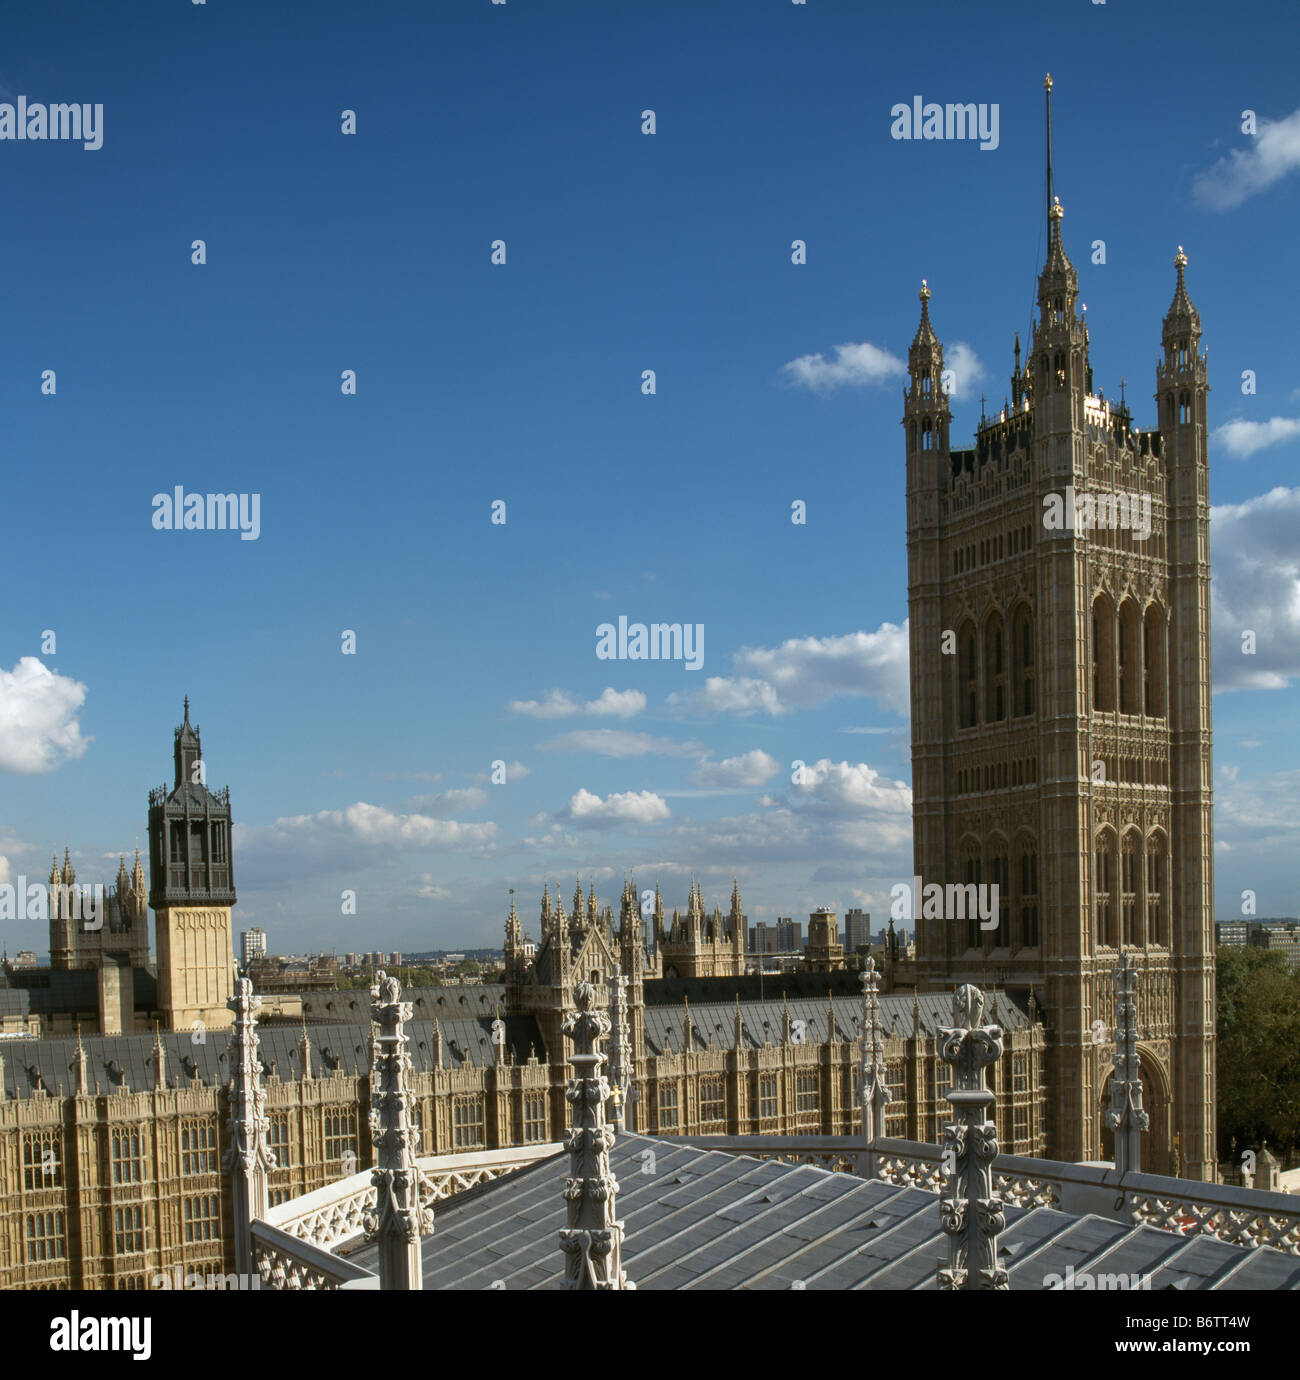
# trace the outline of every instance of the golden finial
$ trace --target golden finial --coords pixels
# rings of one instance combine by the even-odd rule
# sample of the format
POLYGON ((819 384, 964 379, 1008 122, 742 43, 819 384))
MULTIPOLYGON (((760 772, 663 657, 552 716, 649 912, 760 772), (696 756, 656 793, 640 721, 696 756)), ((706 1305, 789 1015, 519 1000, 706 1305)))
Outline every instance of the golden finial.
POLYGON ((1059 197, 1054 197, 1050 213, 1051 218, 1058 221, 1063 218, 1064 212, 1059 197))
POLYGON ((1184 269, 1188 263, 1188 259, 1181 245, 1179 245, 1177 255, 1174 262, 1176 267, 1180 270, 1184 269))
POLYGON ((928 287, 927 279, 923 279, 919 294, 919 299, 924 303, 928 301, 932 293, 928 287))
POLYGON ((1044 84, 1045 90, 1050 92, 1053 86, 1053 82, 1050 72, 1045 77, 1045 82, 1044 84))

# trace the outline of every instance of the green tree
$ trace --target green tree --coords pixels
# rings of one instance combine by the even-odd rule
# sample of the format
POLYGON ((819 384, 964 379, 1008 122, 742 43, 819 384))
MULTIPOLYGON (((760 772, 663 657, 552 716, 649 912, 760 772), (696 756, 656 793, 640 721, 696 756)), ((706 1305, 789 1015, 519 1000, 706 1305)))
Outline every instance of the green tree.
POLYGON ((1221 1159, 1239 1160, 1242 1150, 1259 1150, 1265 1141, 1285 1166, 1293 1160, 1300 1148, 1300 971, 1291 971, 1282 953, 1246 947, 1224 947, 1217 950, 1217 1020, 1218 1138, 1221 1159))

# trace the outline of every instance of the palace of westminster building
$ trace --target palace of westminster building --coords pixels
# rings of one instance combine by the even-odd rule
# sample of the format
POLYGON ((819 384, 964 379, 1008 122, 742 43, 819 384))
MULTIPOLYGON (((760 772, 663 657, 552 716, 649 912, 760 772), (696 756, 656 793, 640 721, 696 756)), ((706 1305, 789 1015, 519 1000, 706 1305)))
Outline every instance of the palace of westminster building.
MULTIPOLYGON (((1141 1078, 1151 1126, 1144 1168, 1210 1180, 1216 1175, 1206 366, 1180 251, 1157 377, 1158 426, 1139 431, 1127 408, 1094 396, 1076 273, 1063 248, 1060 205, 1051 201, 1049 245, 1028 359, 1017 357, 1007 407, 980 425, 973 450, 951 450, 942 357, 925 287, 904 402, 916 873, 927 881, 999 885, 997 926, 918 916, 914 961, 887 942, 883 956, 887 1136, 940 1141, 951 1069, 936 1053, 955 982, 993 984, 991 1018, 1006 1030, 1006 1057, 993 1065, 994 1115, 1004 1153, 1102 1160, 1114 1016, 1109 975, 1122 946, 1137 950, 1141 1078), (1150 498, 1151 531, 1046 529, 1043 499, 1067 488, 1150 498)), ((236 972, 230 936, 234 889, 229 791, 209 791, 189 704, 174 740, 174 783, 148 795, 149 873, 122 864, 99 932, 85 935, 51 906, 49 969, 0 974, 0 1014, 22 1003, 41 1034, 0 1040, 0 1288, 147 1288, 153 1274, 231 1269, 226 1042, 236 972), (149 963, 148 910, 156 917, 156 966, 149 963)), ((578 981, 592 981, 607 1003, 615 975, 627 978, 628 1129, 654 1134, 858 1134, 862 1014, 857 974, 846 970, 832 915, 814 915, 804 973, 748 973, 739 886, 726 912, 708 912, 693 882, 685 912, 666 920, 658 888, 648 916, 630 879, 617 912, 578 888, 569 907, 546 889, 534 946, 512 901, 505 923, 505 984, 406 990, 422 1155, 560 1141, 567 1123, 565 1045, 560 1026, 578 981)), ((305 993, 301 1021, 264 1020, 260 1040, 272 1151, 271 1204, 314 1190, 369 1164, 369 1012, 361 992, 305 993)), ((75 883, 68 859, 51 887, 75 883)))

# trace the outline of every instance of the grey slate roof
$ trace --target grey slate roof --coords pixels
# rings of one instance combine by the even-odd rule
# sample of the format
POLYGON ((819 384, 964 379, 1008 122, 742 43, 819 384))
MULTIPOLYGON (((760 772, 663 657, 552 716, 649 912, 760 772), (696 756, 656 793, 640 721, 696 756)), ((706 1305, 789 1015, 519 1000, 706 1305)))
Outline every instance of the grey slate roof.
MULTIPOLYGON (((42 1087, 48 1093, 70 1095, 75 1087, 76 1037, 0 1040, 0 1057, 4 1062, 4 1093, 11 1097, 26 1097, 42 1087)), ((113 1036, 83 1035, 92 1092, 109 1093, 124 1085, 134 1092, 154 1087, 154 1037, 153 1033, 113 1036)), ((208 1031, 202 1044, 194 1044, 191 1032, 163 1032, 168 1086, 188 1086, 195 1074, 204 1084, 228 1082, 227 1030, 208 1031)), ((369 1017, 365 1021, 307 1025, 314 1077, 336 1072, 352 1076, 369 1074, 369 1017)), ((444 1069, 492 1062, 491 1015, 441 1019, 444 1069)), ((259 1044, 263 1065, 285 1082, 301 1077, 299 1024, 259 1025, 259 1044)), ((434 1021, 413 1019, 406 1027, 414 1069, 424 1072, 433 1066, 434 1021)), ((527 1059, 531 1042, 541 1049, 540 1034, 532 1017, 506 1017, 506 1044, 520 1064, 527 1059)))
MULTIPOLYGON (((791 1289, 798 1280, 807 1289, 934 1289, 936 1266, 947 1258, 947 1241, 939 1226, 938 1195, 805 1165, 795 1166, 695 1148, 685 1142, 623 1133, 610 1154, 619 1187, 617 1214, 625 1224, 624 1265, 639 1289, 791 1289)), ((1151 1289, 1300 1289, 1300 1259, 1273 1249, 1234 1247, 1207 1236, 1193 1237, 1042 1208, 1028 1210, 1008 1205, 1000 1247, 1012 1290, 1042 1290, 1047 1274, 1064 1274, 1067 1266, 1094 1274, 1151 1274, 1151 1289)), ((561 1154, 437 1205, 435 1233, 423 1240, 423 1280, 425 1289, 558 1288, 563 1269, 557 1234, 566 1223, 563 1191, 571 1157, 561 1154)), ((357 1243, 339 1252, 377 1273, 377 1248, 357 1243)))
MULTIPOLYGON (((730 1050, 734 1044, 735 1001, 699 1004, 692 998, 689 1008, 694 1050, 706 1050, 710 1033, 716 1048, 730 1050)), ((779 989, 764 1001, 740 999, 746 1049, 763 1046, 765 1032, 770 1044, 780 1044, 783 1030, 783 1005, 779 989)), ((655 1055, 663 1053, 670 1033, 672 1053, 684 1051, 686 1008, 683 1004, 647 1006, 644 1013, 648 1051, 655 1055)), ((830 1005, 824 996, 793 998, 786 1001, 791 1021, 803 1020, 808 1043, 821 1043, 826 1040, 830 1005)), ((880 1014, 886 1037, 909 1038, 913 1032, 914 1010, 912 995, 892 995, 879 997, 880 1014)), ((946 993, 921 994, 916 1000, 921 1035, 933 1038, 941 1025, 950 1025, 952 1018, 952 996, 946 993)), ((851 1041, 861 1038, 861 1001, 838 996, 834 999, 835 1039, 851 1041)), ((1028 1015, 1003 992, 991 993, 989 1018, 1007 1030, 1028 1029, 1028 1015)))
MULTIPOLYGON (((403 987, 401 999, 413 1005, 413 1019, 484 1018, 490 1022, 505 1006, 505 987, 499 983, 478 985, 442 987, 403 987)), ((369 995, 366 989, 337 990, 331 989, 303 994, 303 1008, 308 1020, 368 1019, 369 995)))
POLYGON ((0 987, 0 1017, 26 1016, 30 1009, 30 999, 26 990, 0 987))

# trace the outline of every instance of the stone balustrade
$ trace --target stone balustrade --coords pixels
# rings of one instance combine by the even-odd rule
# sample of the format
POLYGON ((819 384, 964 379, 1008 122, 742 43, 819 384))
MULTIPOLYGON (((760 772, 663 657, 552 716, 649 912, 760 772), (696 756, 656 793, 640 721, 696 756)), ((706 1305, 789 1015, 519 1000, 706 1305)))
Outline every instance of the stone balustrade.
MULTIPOLYGON (((1207 1234, 1232 1244, 1269 1247, 1300 1256, 1300 1202, 1293 1195, 1137 1173, 1120 1178, 1112 1166, 1104 1164, 1075 1164, 1002 1154, 993 1164, 994 1189, 1007 1203, 1026 1208, 1048 1206, 1073 1214, 1093 1214, 1114 1220, 1192 1235, 1207 1234)), ((938 1145, 880 1137, 868 1148, 856 1139, 828 1136, 692 1136, 682 1138, 698 1148, 863 1174, 869 1159, 874 1161, 874 1177, 899 1186, 939 1193, 944 1181, 942 1150, 938 1145)))

